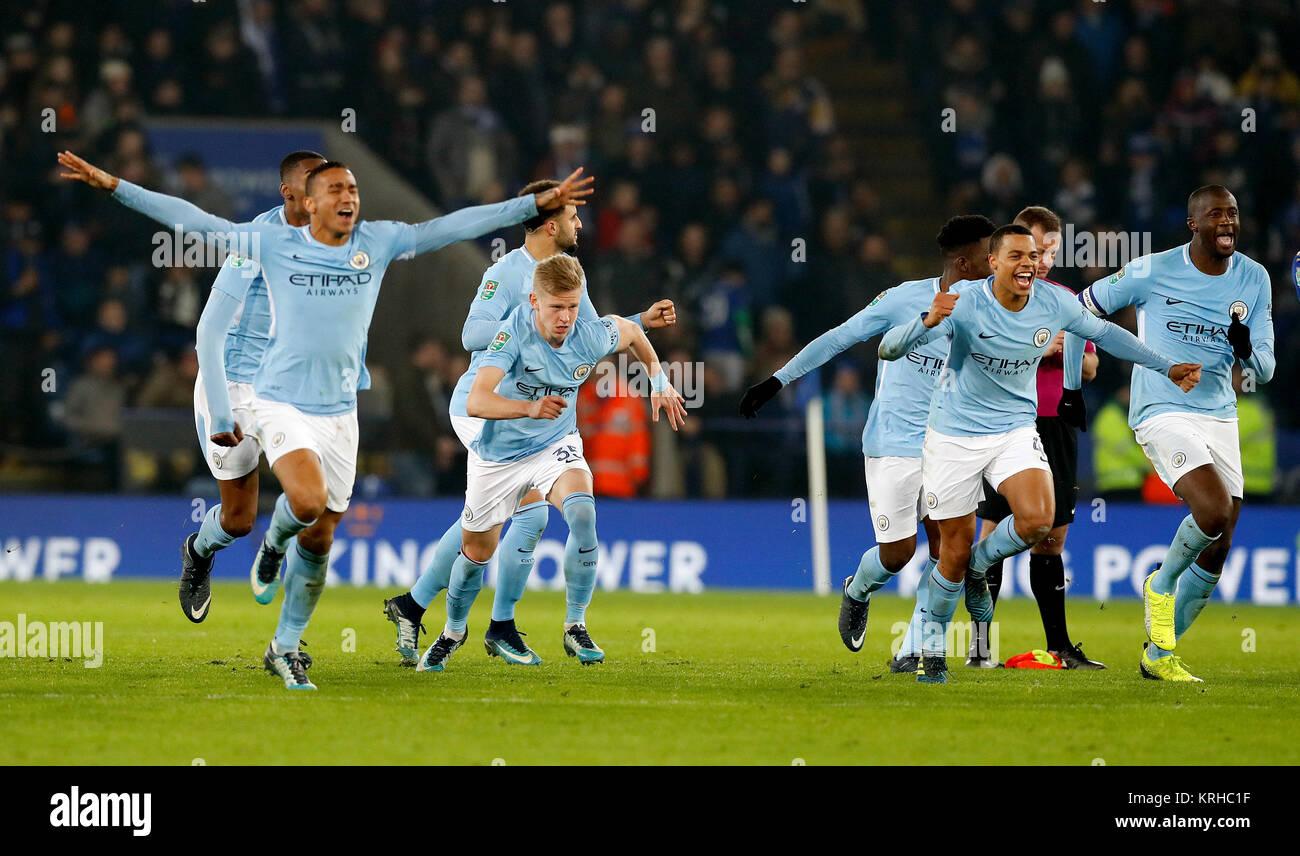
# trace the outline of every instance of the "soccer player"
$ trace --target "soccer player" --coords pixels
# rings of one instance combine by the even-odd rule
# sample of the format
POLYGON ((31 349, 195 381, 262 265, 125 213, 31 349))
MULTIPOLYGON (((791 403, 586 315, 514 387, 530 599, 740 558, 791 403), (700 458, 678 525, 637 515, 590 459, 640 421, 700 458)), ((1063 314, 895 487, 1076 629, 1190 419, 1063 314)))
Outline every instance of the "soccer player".
POLYGON ((417 671, 440 671, 467 637, 467 616, 481 586, 484 567, 495 551, 502 527, 527 493, 534 490, 562 512, 569 529, 563 565, 567 604, 562 640, 566 653, 585 664, 604 661, 604 653, 587 632, 585 614, 594 588, 598 551, 591 473, 583 457, 582 440, 576 429, 576 393, 597 362, 608 354, 628 350, 648 368, 655 420, 662 406, 675 430, 686 416, 682 400, 669 383, 644 332, 637 324, 612 315, 595 321, 581 315, 584 274, 575 258, 559 253, 535 264, 529 304, 517 306, 501 323, 480 363, 465 404, 468 416, 485 420, 472 444, 468 461, 466 501, 462 517, 462 544, 448 588, 446 626, 417 663, 417 671))
POLYGON ((940 561, 928 580, 920 683, 947 682, 945 636, 964 580, 966 604, 974 621, 992 621, 993 605, 984 574, 991 563, 1028 549, 1048 535, 1055 512, 1051 474, 1034 423, 1037 408, 1035 378, 1038 362, 1061 328, 1117 355, 1144 364, 1187 391, 1199 380, 1199 365, 1173 362, 1152 351, 1125 330, 1087 314, 1066 290, 1035 280, 1039 253, 1029 228, 1013 224, 998 228, 989 240, 991 277, 957 284, 950 292, 936 293, 928 312, 885 334, 879 349, 881 359, 894 360, 939 337, 951 339, 946 378, 935 387, 922 451, 924 504, 940 530, 940 561), (1009 501, 1012 512, 973 550, 975 512, 985 478, 1009 501))
MULTIPOLYGON (((179 594, 183 614, 194 623, 202 622, 209 614, 211 597, 210 576, 216 552, 251 532, 256 518, 259 487, 258 466, 262 450, 255 433, 246 433, 234 448, 216 444, 208 434, 212 418, 201 370, 195 384, 194 399, 196 427, 204 458, 219 487, 220 503, 209 509, 197 533, 187 536, 182 548, 182 569, 179 594)), ((232 255, 225 261, 213 286, 213 294, 245 293, 241 308, 227 333, 223 361, 230 403, 235 420, 251 428, 254 422, 248 407, 253 397, 253 380, 269 343, 272 319, 267 287, 259 264, 245 257, 232 255)), ((304 207, 306 176, 311 169, 327 160, 316 152, 302 150, 290 153, 280 163, 282 205, 258 215, 254 221, 302 227, 311 220, 304 207)), ((254 564, 251 577, 254 596, 258 603, 269 604, 279 587, 278 566, 274 578, 262 581, 254 564)))
MULTIPOLYGON (((464 447, 470 451, 484 420, 467 415, 466 402, 479 366, 504 317, 517 306, 528 304, 533 288, 533 273, 539 259, 576 250, 581 223, 576 205, 557 211, 545 211, 524 222, 525 242, 485 270, 462 330, 462 344, 472 355, 469 369, 458 380, 449 406, 452 425, 464 447)), ((515 606, 523 594, 533 565, 533 554, 550 517, 547 502, 537 490, 530 490, 521 500, 502 539, 491 622, 484 639, 488 653, 514 665, 537 665, 543 661, 523 640, 515 624, 515 606)), ((459 517, 441 537, 430 563, 409 592, 384 601, 384 612, 397 629, 396 649, 406 666, 417 664, 422 617, 432 600, 451 583, 452 566, 461 549, 462 530, 459 517)), ((677 323, 673 301, 662 299, 640 314, 627 319, 648 330, 677 323)), ((560 184, 552 178, 529 183, 517 195, 524 196, 548 190, 560 184)), ((600 319, 584 287, 579 310, 580 316, 593 322, 600 319)))
MULTIPOLYGON (((1073 521, 1078 490, 1077 473, 1078 446, 1076 428, 1057 414, 1063 390, 1062 351, 1065 333, 1059 332, 1046 350, 1037 370, 1037 430, 1051 470, 1054 488, 1055 515, 1049 535, 1030 549, 1030 588, 1039 608, 1048 650, 1059 658, 1064 668, 1094 670, 1106 668, 1102 663, 1089 659, 1068 634, 1065 610, 1065 579, 1062 555, 1069 526, 1073 521)), ((1061 239, 1062 222, 1056 213, 1042 205, 1023 208, 1013 222, 1030 229, 1040 253, 1036 278, 1064 289, 1068 286, 1048 280, 1061 239)), ((976 510, 981 522, 980 538, 987 537, 1011 511, 1005 499, 985 483, 983 500, 976 510)), ((966 666, 987 668, 999 665, 990 655, 987 624, 976 623, 966 666)), ((992 600, 995 605, 1002 581, 1003 561, 993 563, 986 574, 992 600)), ((1099 358, 1090 342, 1083 357, 1082 380, 1089 383, 1095 376, 1099 358)))
MULTIPOLYGON (((1193 237, 1185 245, 1134 260, 1109 278, 1096 281, 1078 296, 1084 307, 1100 317, 1132 304, 1138 307, 1139 338, 1166 353, 1203 362, 1206 379, 1192 394, 1180 395, 1145 368, 1134 365, 1128 423, 1159 476, 1189 508, 1162 563, 1142 584, 1147 642, 1139 662, 1142 676, 1155 680, 1200 681, 1172 651, 1209 600, 1221 573, 1241 507, 1244 488, 1232 372, 1238 361, 1258 384, 1271 380, 1275 368, 1270 279, 1264 267, 1236 250, 1240 216, 1235 196, 1221 185, 1209 185, 1197 189, 1188 198, 1187 223, 1193 237)), ((1067 368, 1077 361, 1077 353, 1067 352, 1067 368)))
MULTIPOLYGON (((860 651, 864 642, 871 594, 888 583, 911 559, 915 552, 918 516, 927 532, 929 557, 918 588, 915 615, 896 657, 891 659, 891 672, 916 672, 920 661, 920 617, 925 604, 926 581, 938 561, 940 540, 938 525, 922 512, 918 515, 922 485, 922 448, 932 392, 947 360, 948 341, 940 339, 912 349, 897 367, 881 362, 878 369, 875 394, 863 432, 863 447, 870 511, 877 544, 863 554, 856 572, 843 580, 839 627, 840 638, 851 651, 860 651)), ((941 276, 906 282, 885 291, 841 325, 816 338, 771 377, 747 390, 741 402, 741 413, 749 419, 784 386, 812 371, 853 345, 907 323, 924 311, 937 293, 946 293, 954 283, 990 275, 988 238, 996 229, 992 221, 981 215, 961 215, 947 221, 936 236, 945 265, 941 276)))
MULTIPOLYGON (((165 225, 202 234, 206 242, 234 239, 263 270, 275 316, 270 342, 254 379, 254 396, 248 408, 269 461, 283 488, 257 560, 277 563, 296 534, 298 543, 286 562, 284 600, 276 633, 264 654, 264 665, 292 689, 316 689, 306 675, 298 645, 323 588, 334 529, 349 501, 355 477, 357 443, 356 392, 369 382, 363 361, 368 329, 384 271, 392 263, 534 217, 540 209, 584 203, 591 181, 578 170, 553 190, 497 204, 469 208, 416 225, 387 221, 359 222, 360 199, 355 177, 344 163, 326 161, 307 173, 304 207, 312 220, 298 229, 275 223, 234 224, 177 198, 146 190, 95 167, 68 151, 57 157, 66 170, 61 176, 111 191, 115 199, 165 225)), ((199 323, 197 345, 211 417, 208 430, 215 444, 235 448, 244 436, 231 408, 220 349, 244 294, 211 295, 199 323)))

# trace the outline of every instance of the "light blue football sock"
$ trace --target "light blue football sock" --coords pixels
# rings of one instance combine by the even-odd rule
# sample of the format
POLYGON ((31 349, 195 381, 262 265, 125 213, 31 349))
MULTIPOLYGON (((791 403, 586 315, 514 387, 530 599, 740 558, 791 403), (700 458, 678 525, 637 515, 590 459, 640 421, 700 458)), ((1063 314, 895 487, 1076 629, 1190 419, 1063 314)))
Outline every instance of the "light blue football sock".
POLYGON ((915 594, 915 605, 906 631, 899 648, 897 656, 919 655, 921 650, 922 628, 923 619, 928 601, 928 578, 937 565, 937 560, 929 557, 920 577, 915 594))
POLYGON ((277 499, 265 540, 271 548, 280 553, 285 553, 290 540, 299 532, 313 524, 315 521, 301 521, 293 515, 287 496, 282 493, 277 499))
POLYGON ((927 602, 922 632, 922 644, 924 656, 946 656, 946 634, 962 592, 962 583, 950 581, 943 577, 936 567, 929 576, 927 602))
POLYGON ((847 589, 849 596, 859 601, 864 601, 869 598, 870 594, 884 586, 894 575, 887 570, 881 562, 879 546, 875 546, 862 554, 857 570, 847 589))
POLYGON ((1210 537, 1203 532, 1195 522, 1190 513, 1181 522, 1162 565, 1156 572, 1151 581, 1151 586, 1154 591, 1167 595, 1175 594, 1179 577, 1195 560, 1204 549, 1217 540, 1219 536, 1210 537))
POLYGON ((328 565, 328 555, 320 555, 307 551, 300 544, 293 542, 286 558, 283 587, 284 597, 273 644, 276 653, 282 654, 297 650, 303 633, 313 613, 325 584, 328 565))
POLYGON ((550 517, 548 503, 540 501, 518 509, 515 513, 498 549, 497 579, 492 612, 492 621, 512 621, 515 616, 515 606, 523 595, 534 564, 534 552, 550 517))
POLYGON ((482 587, 484 571, 487 563, 479 563, 467 558, 462 551, 453 563, 453 570, 447 592, 447 618, 446 629, 458 634, 466 633, 467 619, 475 599, 482 587))
POLYGON ((410 590, 411 597, 420 607, 426 609, 438 594, 449 586, 452 574, 452 568, 462 546, 462 530, 459 518, 443 535, 435 548, 431 561, 410 590))
POLYGON ((235 541, 236 537, 227 533, 220 525, 220 513, 221 505, 217 504, 211 507, 204 518, 197 536, 193 544, 193 552, 202 558, 207 558, 217 551, 226 548, 235 541))
POLYGON ((1180 639, 1208 603, 1216 585, 1220 578, 1220 574, 1212 574, 1194 563, 1180 580, 1177 587, 1175 606, 1175 625, 1176 639, 1180 639))
POLYGON ((572 493, 562 503, 563 516, 570 530, 565 549, 564 568, 566 587, 566 609, 565 624, 585 622, 585 611, 591 600, 595 584, 599 551, 595 524, 596 516, 594 497, 588 493, 572 493))
POLYGON ((992 564, 1020 553, 1030 547, 1016 533, 1014 527, 1014 515, 1007 515, 989 535, 977 543, 972 551, 969 566, 969 573, 982 578, 992 564))

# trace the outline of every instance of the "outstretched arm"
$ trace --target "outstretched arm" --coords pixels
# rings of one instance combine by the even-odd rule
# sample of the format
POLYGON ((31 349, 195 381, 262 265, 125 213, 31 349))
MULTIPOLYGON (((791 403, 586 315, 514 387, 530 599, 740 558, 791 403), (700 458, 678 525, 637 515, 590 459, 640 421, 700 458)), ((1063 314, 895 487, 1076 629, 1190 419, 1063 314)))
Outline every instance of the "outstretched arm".
POLYGON ((471 239, 523 221, 543 211, 564 209, 568 205, 582 206, 586 204, 585 198, 595 192, 591 187, 594 177, 581 177, 584 168, 580 167, 557 186, 533 195, 495 204, 470 207, 415 225, 414 254, 430 252, 459 241, 471 239))
MULTIPOLYGON (((1136 363, 1168 377, 1186 392, 1191 390, 1199 381, 1201 376, 1201 364, 1175 363, 1150 349, 1128 331, 1112 323, 1097 318, 1082 310, 1064 325, 1066 331, 1094 342, 1097 347, 1119 358, 1136 363)), ((1081 345, 1072 346, 1070 360, 1067 364, 1067 380, 1078 377, 1071 366, 1077 365, 1081 376, 1081 345), (1080 355, 1075 359, 1073 351, 1079 351, 1080 355)))
POLYGON ((256 237, 287 227, 270 223, 235 223, 207 212, 182 199, 148 190, 112 175, 70 152, 66 151, 58 154, 58 161, 67 170, 59 175, 64 178, 82 181, 93 187, 110 191, 116 200, 168 227, 178 227, 186 233, 198 232, 204 235, 208 243, 237 245, 227 248, 254 259, 260 259, 260 242, 256 237))
POLYGON ((453 212, 412 226, 415 255, 434 251, 454 243, 479 237, 505 227, 520 223, 538 213, 534 196, 511 199, 504 202, 463 208, 453 212))
POLYGON ((686 414, 682 397, 670 383, 645 332, 637 324, 620 317, 608 315, 606 319, 616 324, 619 335, 618 343, 613 352, 629 351, 633 357, 646 366, 651 386, 652 420, 658 421, 660 408, 664 409, 672 429, 677 430, 684 421, 686 414))

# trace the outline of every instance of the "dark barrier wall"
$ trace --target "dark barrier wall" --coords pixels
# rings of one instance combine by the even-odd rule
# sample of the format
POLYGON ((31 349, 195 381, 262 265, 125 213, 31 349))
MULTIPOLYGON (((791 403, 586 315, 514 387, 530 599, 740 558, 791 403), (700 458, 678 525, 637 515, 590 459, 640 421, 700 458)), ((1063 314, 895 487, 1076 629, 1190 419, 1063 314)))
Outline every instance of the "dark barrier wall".
MULTIPOLYGON (((599 585, 604 589, 697 592, 710 588, 812 590, 810 527, 803 501, 650 502, 598 500, 598 527, 601 544, 599 585)), ((0 497, 0 580, 36 580, 78 577, 99 583, 121 578, 172 578, 178 575, 179 544, 206 511, 203 501, 174 498, 81 497, 65 495, 0 497)), ((462 510, 457 501, 396 500, 354 503, 339 529, 331 561, 330 584, 407 587, 426 563, 439 536, 462 510)), ((1182 513, 1179 509, 1114 504, 1081 508, 1069 537, 1066 564, 1073 595, 1102 599, 1137 596, 1142 578, 1161 560, 1182 513)), ((1278 605, 1299 603, 1297 567, 1300 563, 1300 507, 1246 508, 1215 597, 1226 600, 1278 605)), ((865 502, 831 502, 830 525, 833 587, 856 567, 860 553, 872 543, 865 502)), ((537 554, 533 587, 562 587, 561 566, 566 529, 560 514, 554 512, 537 554)), ((217 579, 244 580, 267 519, 262 517, 254 534, 220 554, 215 573, 217 579)), ((1004 595, 1027 592, 1028 554, 1020 556, 1003 589, 1004 595)), ((922 562, 914 560, 890 588, 914 591, 922 562)))

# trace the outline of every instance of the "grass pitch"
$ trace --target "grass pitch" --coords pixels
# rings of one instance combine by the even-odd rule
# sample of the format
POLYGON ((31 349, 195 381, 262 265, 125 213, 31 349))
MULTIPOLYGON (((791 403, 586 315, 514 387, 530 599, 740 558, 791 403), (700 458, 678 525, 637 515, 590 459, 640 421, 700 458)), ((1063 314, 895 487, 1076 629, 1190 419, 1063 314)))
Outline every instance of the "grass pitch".
MULTIPOLYGON (((1070 602, 1071 627, 1090 655, 1110 665, 1106 672, 968 670, 952 657, 952 684, 928 687, 885 669, 893 623, 906 620, 912 603, 890 595, 873 600, 866 647, 856 655, 844 649, 835 628, 839 597, 715 592, 693 596, 596 592, 588 626, 609 657, 604 665, 584 667, 564 656, 560 643, 563 593, 530 591, 519 607, 518 623, 545 662, 541 667, 510 667, 482 652, 492 592, 484 591, 470 619, 470 639, 443 673, 418 674, 395 664, 393 626, 382 617, 380 589, 329 588, 307 633, 318 692, 288 692, 260 664, 280 606, 258 607, 244 584, 217 583, 209 620, 193 626, 180 615, 174 585, 164 582, 0 583, 0 621, 104 621, 104 665, 88 670, 79 659, 0 659, 0 764, 281 764, 792 764, 1095 764, 1300 764, 1300 748, 1287 725, 1300 702, 1295 609, 1210 604, 1179 651, 1204 684, 1164 684, 1140 679, 1136 666, 1143 634, 1140 602, 1070 602)), ((1035 606, 1023 597, 998 604, 1003 658, 1043 643, 1035 606)), ((435 634, 443 619, 440 596, 425 623, 435 634)))

